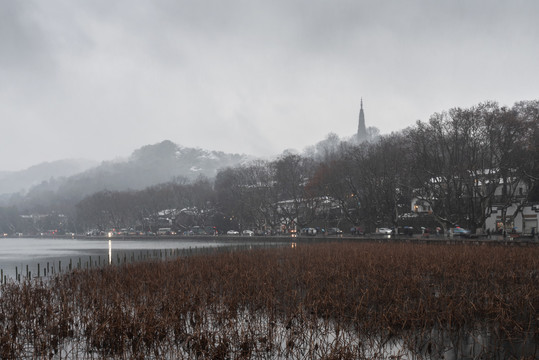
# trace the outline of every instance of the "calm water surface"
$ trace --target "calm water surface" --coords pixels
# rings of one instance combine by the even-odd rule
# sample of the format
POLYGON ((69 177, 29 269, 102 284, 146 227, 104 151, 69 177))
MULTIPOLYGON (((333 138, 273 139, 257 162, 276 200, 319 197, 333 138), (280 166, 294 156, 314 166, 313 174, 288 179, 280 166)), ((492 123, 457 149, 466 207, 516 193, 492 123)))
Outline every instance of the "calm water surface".
POLYGON ((222 240, 208 241, 210 240, 178 239, 88 239, 16 238, 0 238, 0 268, 4 276, 14 278, 16 271, 25 277, 27 265, 33 277, 37 275, 38 264, 40 264, 40 270, 41 276, 48 263, 50 270, 54 264, 57 272, 59 262, 61 262, 62 270, 66 270, 71 260, 74 269, 80 261, 82 267, 86 267, 91 258, 92 265, 99 261, 103 264, 109 261, 116 262, 118 258, 137 259, 145 254, 151 254, 155 251, 191 249, 238 245, 242 242, 231 243, 230 241, 222 240))

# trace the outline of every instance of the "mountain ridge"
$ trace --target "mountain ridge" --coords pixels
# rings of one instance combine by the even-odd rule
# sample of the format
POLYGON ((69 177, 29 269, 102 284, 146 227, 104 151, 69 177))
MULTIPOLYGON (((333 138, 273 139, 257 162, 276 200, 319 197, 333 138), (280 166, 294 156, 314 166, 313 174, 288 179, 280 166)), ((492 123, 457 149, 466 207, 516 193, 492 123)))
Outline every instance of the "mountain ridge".
POLYGON ((98 162, 86 159, 63 159, 54 161, 41 163, 31 166, 26 169, 15 171, 0 171, 0 195, 14 193, 25 192, 44 181, 48 181, 52 178, 56 178, 67 177, 84 171, 98 164, 98 162))
MULTIPOLYGON (((23 196, 28 200, 35 198, 51 196, 55 194, 61 195, 62 198, 76 200, 93 193, 104 190, 118 191, 127 190, 138 190, 150 186, 171 181, 175 179, 182 178, 188 181, 195 181, 199 176, 213 178, 221 168, 239 165, 255 158, 248 155, 240 154, 230 154, 222 152, 181 146, 176 144, 169 140, 165 140, 155 144, 145 145, 133 151, 127 159, 121 160, 104 161, 92 167, 87 168, 82 171, 60 176, 47 172, 48 177, 42 175, 34 177, 34 183, 29 188, 20 188, 10 193, 18 195, 11 197, 19 199, 23 196)), ((39 164, 22 171, 27 174, 37 174, 36 169, 46 168, 46 165, 39 164)), ((5 199, 7 194, 0 186, 0 199, 5 199)), ((5 174, 0 183, 11 175, 5 174)), ((59 164, 65 160, 58 160, 59 164)))

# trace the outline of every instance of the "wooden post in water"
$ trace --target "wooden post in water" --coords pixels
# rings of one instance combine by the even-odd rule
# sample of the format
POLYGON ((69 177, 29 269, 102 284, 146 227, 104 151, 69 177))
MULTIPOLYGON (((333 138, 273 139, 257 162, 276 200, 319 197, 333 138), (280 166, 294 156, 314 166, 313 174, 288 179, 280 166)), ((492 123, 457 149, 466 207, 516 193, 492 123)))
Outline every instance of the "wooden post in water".
POLYGON ((37 277, 40 278, 40 265, 38 262, 37 267, 37 277))
POLYGON ((58 271, 60 274, 62 270, 61 265, 61 261, 59 261, 58 271))

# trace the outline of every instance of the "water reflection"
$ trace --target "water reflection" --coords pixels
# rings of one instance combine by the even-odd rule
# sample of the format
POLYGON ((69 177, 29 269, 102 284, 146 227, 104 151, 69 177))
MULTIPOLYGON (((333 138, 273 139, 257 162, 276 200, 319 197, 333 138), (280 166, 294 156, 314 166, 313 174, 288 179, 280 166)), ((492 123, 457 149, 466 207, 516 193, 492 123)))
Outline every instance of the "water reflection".
MULTIPOLYGON (((41 270, 47 269, 47 274, 54 274, 53 269, 57 272, 61 264, 68 264, 72 263, 75 269, 80 263, 81 269, 95 265, 115 264, 118 259, 132 261, 143 260, 149 257, 159 257, 162 250, 169 249, 179 250, 233 246, 246 243, 240 241, 236 243, 228 240, 223 241, 215 240, 209 241, 205 239, 114 239, 114 252, 112 248, 112 239, 85 239, 57 238, 53 239, 31 238, 0 238, 0 274, 10 278, 15 278, 17 271, 21 274, 21 269, 28 270, 34 277, 38 275, 38 266, 41 270)), ((251 241, 248 243, 254 246, 256 242, 251 241)), ((25 276, 28 272, 24 271, 21 275, 25 276)), ((43 276, 43 270, 39 273, 43 276)))

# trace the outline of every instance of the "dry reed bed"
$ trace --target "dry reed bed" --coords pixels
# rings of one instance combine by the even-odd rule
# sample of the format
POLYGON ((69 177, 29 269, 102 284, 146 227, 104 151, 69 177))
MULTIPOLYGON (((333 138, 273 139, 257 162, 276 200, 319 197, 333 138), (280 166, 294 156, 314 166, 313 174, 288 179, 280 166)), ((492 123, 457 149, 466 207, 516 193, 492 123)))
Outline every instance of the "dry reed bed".
POLYGON ((49 281, 36 280, 2 285, 0 297, 0 358, 210 358, 214 359, 285 358, 357 359, 398 357, 435 358, 469 351, 458 345, 459 339, 487 333, 488 341, 478 341, 479 350, 472 350, 473 356, 533 358, 539 354, 539 247, 458 246, 372 243, 332 243, 194 256, 165 262, 147 262, 89 270, 79 270, 55 277, 49 281), (511 346, 525 343, 527 349, 511 346))

